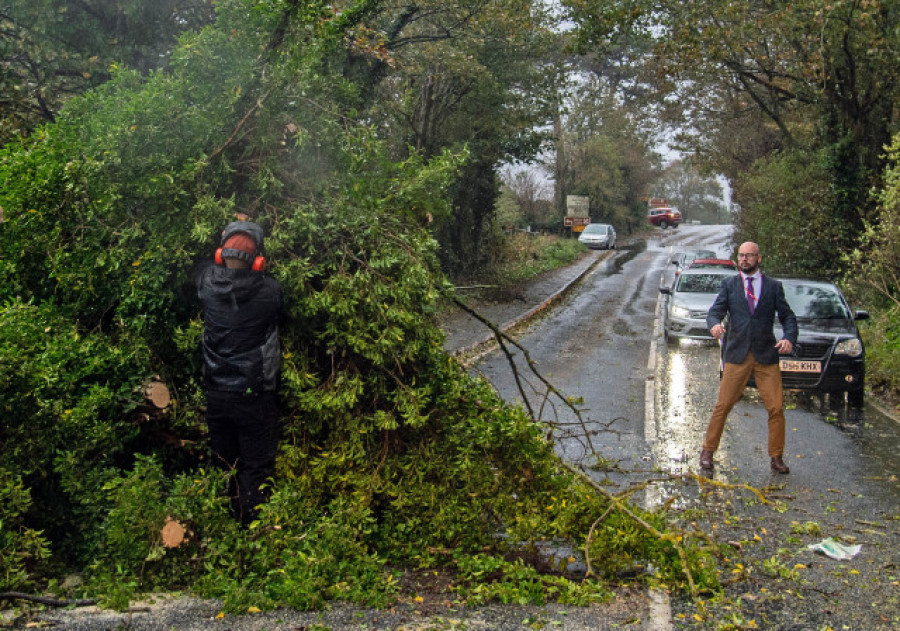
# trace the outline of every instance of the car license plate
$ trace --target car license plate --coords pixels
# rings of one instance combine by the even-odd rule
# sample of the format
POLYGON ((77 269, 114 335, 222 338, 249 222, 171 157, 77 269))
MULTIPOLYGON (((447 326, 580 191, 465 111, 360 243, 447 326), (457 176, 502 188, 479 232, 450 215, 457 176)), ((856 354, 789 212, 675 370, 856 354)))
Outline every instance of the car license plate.
POLYGON ((805 361, 780 359, 780 370, 786 372, 798 372, 821 373, 821 361, 805 361))

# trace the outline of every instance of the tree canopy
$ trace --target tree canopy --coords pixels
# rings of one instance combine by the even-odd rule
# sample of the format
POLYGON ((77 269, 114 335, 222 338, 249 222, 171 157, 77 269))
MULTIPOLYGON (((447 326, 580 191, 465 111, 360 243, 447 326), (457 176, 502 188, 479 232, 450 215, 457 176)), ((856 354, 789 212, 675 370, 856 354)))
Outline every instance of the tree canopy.
POLYGON ((36 125, 53 120, 68 99, 108 80, 111 66, 119 65, 145 73, 164 67, 180 33, 209 24, 214 17, 212 4, 199 0, 174 0, 109 2, 104 0, 82 0, 75 2, 60 0, 12 1, 0 7, 0 83, 0 144, 18 135, 29 133, 36 125))
MULTIPOLYGON (((896 104, 900 95, 900 36, 897 28, 900 18, 896 3, 871 0, 772 2, 757 0, 695 2, 624 0, 598 4, 576 0, 564 2, 577 26, 580 49, 598 54, 628 45, 630 64, 655 69, 655 75, 634 72, 650 88, 654 99, 670 117, 669 122, 682 129, 681 146, 732 180, 736 201, 749 210, 751 198, 760 194, 746 177, 756 159, 770 160, 775 152, 798 152, 817 156, 833 194, 826 209, 805 202, 802 216, 826 213, 829 222, 844 229, 834 246, 839 250, 852 250, 865 222, 876 211, 868 191, 879 183, 885 165, 883 148, 897 129, 896 104)), ((832 275, 840 274, 836 256, 814 263, 832 275)), ((789 182, 776 183, 776 170, 768 172, 770 185, 788 190, 789 182)), ((800 227, 791 225, 783 230, 790 234, 800 227)), ((755 236, 742 231, 737 240, 755 236)), ((778 245, 765 242, 767 253, 778 245)))

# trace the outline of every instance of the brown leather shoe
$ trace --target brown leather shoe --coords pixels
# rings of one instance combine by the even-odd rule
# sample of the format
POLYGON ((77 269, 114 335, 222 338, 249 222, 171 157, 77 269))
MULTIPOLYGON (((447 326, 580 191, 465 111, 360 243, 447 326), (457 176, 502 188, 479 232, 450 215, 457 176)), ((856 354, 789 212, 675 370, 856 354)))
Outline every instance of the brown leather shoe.
POLYGON ((782 456, 776 456, 771 458, 771 466, 772 470, 780 474, 789 474, 790 470, 788 466, 784 463, 782 456))
POLYGON ((713 456, 714 452, 707 450, 701 450, 699 462, 701 469, 705 469, 709 470, 713 469, 714 465, 713 460, 713 456))

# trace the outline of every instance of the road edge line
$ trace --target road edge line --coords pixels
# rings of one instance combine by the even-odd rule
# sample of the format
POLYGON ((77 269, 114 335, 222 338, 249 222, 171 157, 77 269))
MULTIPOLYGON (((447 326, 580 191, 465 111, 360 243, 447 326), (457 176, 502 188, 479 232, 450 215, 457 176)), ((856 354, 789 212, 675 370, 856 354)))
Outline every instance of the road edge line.
MULTIPOLYGON (((649 351, 647 363, 647 375, 645 383, 645 403, 644 440, 649 443, 657 441, 656 418, 656 408, 658 356, 658 341, 662 333, 662 313, 663 295, 660 291, 657 297, 649 351)), ((671 601, 667 592, 657 589, 649 589, 648 594, 650 600, 648 618, 648 631, 673 631, 672 617, 671 601)), ((659 277, 661 281, 664 273, 659 277)))
MULTIPOLYGON (((497 327, 501 332, 505 333, 523 324, 558 300, 577 284, 601 262, 609 258, 615 250, 607 250, 597 256, 574 278, 539 304, 513 319, 497 327)), ((494 350, 497 344, 496 337, 493 333, 489 333, 481 341, 454 350, 448 353, 457 358, 464 367, 469 367, 494 350), (470 357, 465 357, 466 353, 476 353, 470 357)))

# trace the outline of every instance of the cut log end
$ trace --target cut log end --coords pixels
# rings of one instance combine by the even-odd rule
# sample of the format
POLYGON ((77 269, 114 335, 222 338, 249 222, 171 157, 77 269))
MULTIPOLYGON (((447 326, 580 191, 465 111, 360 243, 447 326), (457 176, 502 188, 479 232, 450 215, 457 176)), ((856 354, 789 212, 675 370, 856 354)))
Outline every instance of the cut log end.
POLYGON ((171 396, 168 388, 163 382, 154 380, 147 383, 144 388, 144 395, 145 399, 158 409, 163 409, 169 406, 171 402, 171 396))
POLYGON ((187 539, 187 532, 185 527, 173 518, 169 517, 160 532, 163 545, 167 548, 175 548, 181 545, 187 539))

